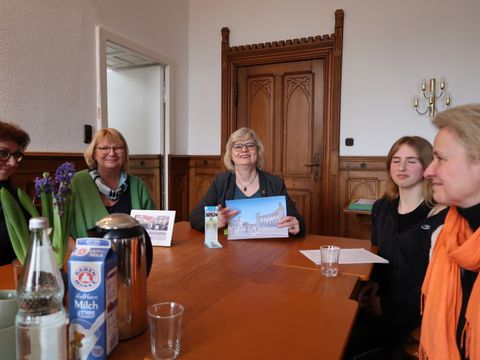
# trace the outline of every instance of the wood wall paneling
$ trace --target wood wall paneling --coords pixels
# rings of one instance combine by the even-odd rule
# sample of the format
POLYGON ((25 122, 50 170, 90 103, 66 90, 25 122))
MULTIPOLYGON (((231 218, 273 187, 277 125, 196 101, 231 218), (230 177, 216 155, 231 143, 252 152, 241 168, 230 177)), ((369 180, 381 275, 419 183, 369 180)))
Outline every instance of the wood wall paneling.
POLYGON ((205 194, 217 173, 224 171, 223 163, 219 156, 188 156, 170 155, 169 160, 170 167, 169 188, 169 209, 176 211, 176 221, 188 220, 191 211, 205 194))
MULTIPOLYGON (((34 182, 35 178, 43 176, 43 172, 48 172, 53 175, 59 165, 67 161, 74 163, 76 171, 87 168, 83 155, 79 153, 54 153, 32 152, 27 152, 24 159, 20 164, 16 172, 11 178, 15 186, 25 190, 32 198, 34 194, 34 182)), ((161 168, 162 166, 161 155, 132 155, 129 160, 131 174, 140 177, 145 183, 150 194, 154 200, 156 205, 160 210, 161 202, 161 168)))
MULTIPOLYGON (((341 209, 345 209, 350 202, 359 198, 374 199, 380 198, 383 194, 385 187, 385 183, 387 176, 385 157, 342 157, 340 161, 340 193, 341 209)), ((343 210, 340 216, 340 236, 369 239, 371 234, 371 219, 370 215, 360 212, 347 212, 343 210)))
MULTIPOLYGON (((340 209, 337 216, 340 220, 339 231, 336 235, 357 238, 369 239, 371 231, 371 219, 369 215, 358 213, 347 213, 343 211, 351 200, 359 198, 365 198, 376 199, 381 197, 384 191, 386 178, 385 157, 343 157, 339 158, 340 168, 336 170, 339 179, 340 201, 336 208, 340 209)), ((220 156, 172 156, 170 162, 170 181, 174 183, 170 188, 170 208, 177 210, 177 220, 188 220, 189 214, 206 192, 218 172, 225 171, 220 156)), ((311 204, 307 201, 308 197, 301 191, 289 190, 289 195, 296 203, 297 208, 302 214, 308 211, 311 204)), ((329 221, 322 217, 317 217, 312 221, 329 221)), ((335 211, 335 207, 331 205, 331 211, 335 211)), ((288 188, 289 180, 285 179, 288 188)))
MULTIPOLYGON (((381 197, 384 191, 387 175, 385 161, 385 157, 341 157, 339 161, 340 197, 340 203, 330 208, 340 208, 340 213, 336 215, 340 220, 338 236, 370 239, 371 225, 370 215, 347 213, 344 210, 350 201, 360 198, 367 198, 376 199, 381 197)), ((189 214, 203 196, 213 181, 215 175, 225 170, 220 156, 182 156, 170 155, 169 160, 169 209, 176 210, 176 221, 188 220, 189 214)), ((82 153, 36 153, 32 152, 27 154, 12 178, 15 185, 26 190, 32 196, 34 192, 34 179, 41 176, 45 170, 53 174, 58 166, 67 160, 73 162, 77 171, 86 168, 82 153)), ((136 155, 130 157, 130 173, 143 179, 156 204, 160 209, 161 199, 161 187, 162 161, 160 155, 136 155)), ((296 203, 298 208, 302 212, 307 211, 311 204, 305 201, 306 195, 300 191, 292 190, 289 194, 296 203)), ((314 221, 326 221, 319 218, 314 221)))
POLYGON ((19 165, 16 171, 12 177, 12 181, 15 186, 25 190, 32 198, 35 192, 34 185, 34 180, 38 177, 42 177, 44 172, 48 172, 53 176, 58 166, 65 162, 74 162, 75 170, 78 171, 84 169, 87 167, 82 153, 55 153, 33 152, 27 152, 23 160, 19 165))
POLYGON ((143 180, 149 192, 153 199, 157 209, 162 209, 162 200, 163 194, 162 187, 162 172, 163 165, 162 155, 131 155, 129 158, 129 173, 143 180))
POLYGON ((190 156, 181 156, 169 155, 169 194, 168 209, 176 211, 175 221, 181 221, 188 220, 189 212, 190 212, 189 205, 190 180, 189 175, 189 168, 190 156))
POLYGON ((203 196, 204 196, 214 179, 216 174, 224 170, 223 163, 219 156, 202 156, 198 157, 196 156, 191 158, 190 163, 190 169, 189 174, 191 183, 189 205, 189 212, 195 207, 203 196))

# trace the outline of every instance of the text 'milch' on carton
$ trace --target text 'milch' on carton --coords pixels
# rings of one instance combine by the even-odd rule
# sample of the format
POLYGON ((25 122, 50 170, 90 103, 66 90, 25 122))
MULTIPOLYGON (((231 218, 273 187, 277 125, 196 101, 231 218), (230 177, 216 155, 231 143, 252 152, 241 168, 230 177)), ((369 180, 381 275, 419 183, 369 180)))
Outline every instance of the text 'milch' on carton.
POLYGON ((86 359, 90 360, 105 359, 118 343, 117 308, 117 257, 111 247, 111 243, 108 239, 94 238, 77 238, 75 249, 69 259, 68 265, 69 283, 69 318, 70 322, 69 333, 69 341, 70 359, 86 359))

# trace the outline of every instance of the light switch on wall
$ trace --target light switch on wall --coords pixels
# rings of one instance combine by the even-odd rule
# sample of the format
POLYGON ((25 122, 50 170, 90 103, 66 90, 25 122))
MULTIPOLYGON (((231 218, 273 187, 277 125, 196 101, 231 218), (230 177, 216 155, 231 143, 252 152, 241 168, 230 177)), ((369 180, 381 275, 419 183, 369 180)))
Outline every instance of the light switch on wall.
POLYGON ((85 144, 89 144, 92 140, 92 126, 90 125, 85 124, 84 127, 84 140, 83 140, 85 144))

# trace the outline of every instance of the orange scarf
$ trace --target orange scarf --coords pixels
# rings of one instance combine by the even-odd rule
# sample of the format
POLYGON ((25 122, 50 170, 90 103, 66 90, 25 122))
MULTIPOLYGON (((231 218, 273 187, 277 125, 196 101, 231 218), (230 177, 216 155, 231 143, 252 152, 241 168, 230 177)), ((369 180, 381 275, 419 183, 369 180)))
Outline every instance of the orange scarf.
MULTIPOLYGON (((420 359, 438 360, 442 359, 455 360, 460 359, 460 354, 456 341, 456 330, 462 302, 462 290, 460 276, 460 267, 477 272, 480 268, 480 227, 474 234, 467 221, 458 214, 456 207, 452 206, 447 215, 444 226, 439 235, 434 248, 432 258, 427 270, 422 289, 422 300, 423 316, 420 343, 420 359)), ((465 316, 466 322, 461 341, 465 344, 466 357, 472 360, 480 360, 480 275, 475 282, 468 302, 465 316)))

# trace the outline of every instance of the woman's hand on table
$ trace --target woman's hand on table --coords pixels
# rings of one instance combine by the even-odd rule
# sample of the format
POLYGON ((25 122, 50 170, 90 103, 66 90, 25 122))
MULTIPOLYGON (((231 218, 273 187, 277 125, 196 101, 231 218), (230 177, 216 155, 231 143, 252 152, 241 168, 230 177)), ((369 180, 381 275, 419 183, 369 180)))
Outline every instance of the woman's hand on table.
POLYGON ((298 234, 300 231, 300 227, 299 222, 295 217, 291 216, 287 216, 283 218, 282 218, 278 224, 277 226, 280 227, 288 227, 288 230, 289 234, 294 235, 298 234))

